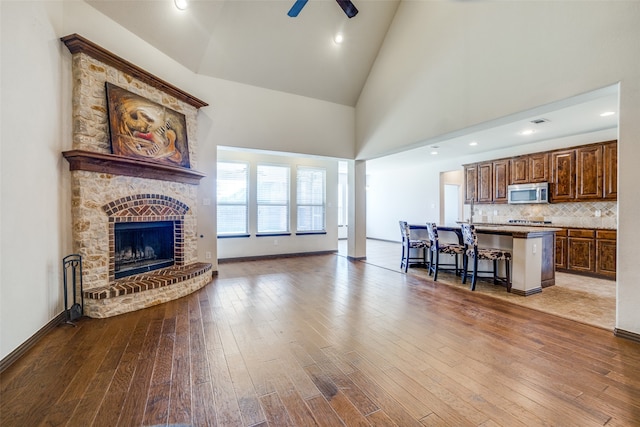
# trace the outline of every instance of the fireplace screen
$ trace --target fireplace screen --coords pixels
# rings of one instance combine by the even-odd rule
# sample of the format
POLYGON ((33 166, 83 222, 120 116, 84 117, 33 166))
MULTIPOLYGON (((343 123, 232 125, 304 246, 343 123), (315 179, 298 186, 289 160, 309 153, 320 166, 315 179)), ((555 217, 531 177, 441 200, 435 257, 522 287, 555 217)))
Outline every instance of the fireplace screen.
POLYGON ((115 224, 115 250, 114 254, 116 279, 146 272, 174 265, 174 223, 170 221, 162 221, 160 222, 128 222, 115 224))

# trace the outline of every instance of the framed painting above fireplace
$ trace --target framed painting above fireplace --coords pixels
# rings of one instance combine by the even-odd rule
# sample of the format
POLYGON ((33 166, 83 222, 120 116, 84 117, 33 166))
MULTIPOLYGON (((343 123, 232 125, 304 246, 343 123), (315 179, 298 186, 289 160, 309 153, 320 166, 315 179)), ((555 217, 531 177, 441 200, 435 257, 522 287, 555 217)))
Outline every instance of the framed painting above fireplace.
POLYGON ((186 122, 184 115, 129 91, 107 82, 106 87, 110 136, 111 146, 113 154, 189 168, 190 166, 186 122))

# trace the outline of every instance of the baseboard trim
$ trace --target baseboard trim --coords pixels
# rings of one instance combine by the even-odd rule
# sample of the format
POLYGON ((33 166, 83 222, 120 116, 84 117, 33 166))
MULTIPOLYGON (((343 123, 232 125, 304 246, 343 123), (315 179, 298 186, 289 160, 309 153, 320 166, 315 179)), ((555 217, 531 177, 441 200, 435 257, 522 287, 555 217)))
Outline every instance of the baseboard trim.
POLYGON ((4 372, 4 371, 36 344, 40 339, 54 328, 66 320, 65 310, 55 317, 33 335, 23 343, 1 360, 0 361, 0 373, 4 372))
POLYGON ((283 258, 290 258, 306 256, 327 255, 332 254, 336 254, 338 250, 333 250, 331 251, 326 251, 308 252, 300 253, 278 254, 257 256, 243 257, 228 258, 218 259, 218 264, 247 261, 267 260, 283 258))
POLYGON ((347 259, 351 261, 365 261, 367 259, 366 256, 362 257, 357 257, 347 256, 347 259))
POLYGON ((632 341, 639 342, 640 342, 640 334, 615 328, 614 329, 614 335, 618 337, 624 338, 632 341))

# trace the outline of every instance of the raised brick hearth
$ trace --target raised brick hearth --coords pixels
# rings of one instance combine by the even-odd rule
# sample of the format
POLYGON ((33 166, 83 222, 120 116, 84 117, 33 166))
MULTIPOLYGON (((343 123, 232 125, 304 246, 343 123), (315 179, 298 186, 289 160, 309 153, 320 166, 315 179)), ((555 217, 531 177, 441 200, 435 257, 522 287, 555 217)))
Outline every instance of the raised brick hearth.
POLYGON ((71 35, 62 39, 72 53, 73 93, 73 150, 62 153, 69 162, 71 172, 73 237, 74 251, 83 257, 84 313, 91 317, 107 317, 151 306, 182 297, 202 287, 211 281, 212 265, 197 261, 197 188, 200 180, 204 175, 193 169, 156 164, 152 161, 132 159, 111 154, 105 84, 109 82, 183 114, 186 120, 190 165, 197 168, 196 114, 198 108, 206 104, 153 76, 77 35, 71 35), (172 222, 173 228, 173 266, 163 267, 172 262, 171 258, 157 270, 115 279, 115 225, 123 222, 130 223, 172 222))

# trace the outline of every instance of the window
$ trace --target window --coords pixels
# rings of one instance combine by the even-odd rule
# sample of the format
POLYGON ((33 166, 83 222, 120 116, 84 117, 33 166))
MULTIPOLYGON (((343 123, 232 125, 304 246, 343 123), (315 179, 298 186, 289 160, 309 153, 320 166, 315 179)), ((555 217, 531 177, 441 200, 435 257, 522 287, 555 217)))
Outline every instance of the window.
POLYGON ((289 233, 289 196, 290 190, 289 181, 290 171, 289 167, 284 166, 264 165, 257 165, 257 233, 289 233))
POLYGON ((248 235, 248 178, 249 166, 247 163, 225 162, 218 162, 217 167, 217 233, 219 236, 242 235, 248 235))
POLYGON ((325 232, 325 190, 326 170, 324 169, 305 167, 298 167, 297 172, 297 232, 325 232))

